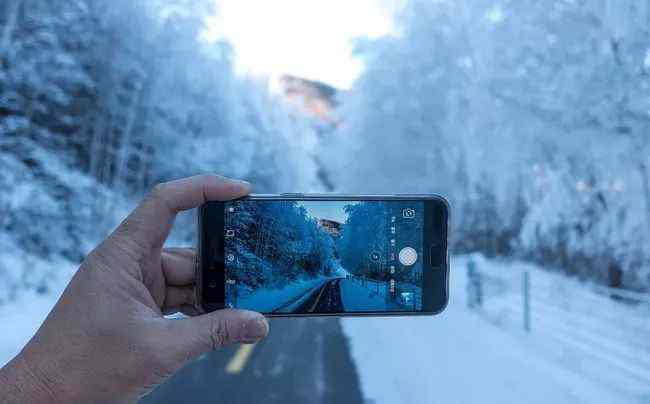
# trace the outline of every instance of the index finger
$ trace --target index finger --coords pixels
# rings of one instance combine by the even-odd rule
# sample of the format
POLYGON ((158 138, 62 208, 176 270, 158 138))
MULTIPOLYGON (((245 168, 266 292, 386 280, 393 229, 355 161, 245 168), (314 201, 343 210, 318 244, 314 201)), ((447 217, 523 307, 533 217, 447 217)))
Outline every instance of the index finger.
POLYGON ((114 237, 136 244, 147 249, 161 248, 168 235, 176 215, 181 211, 198 207, 209 201, 222 201, 234 199, 244 196, 250 192, 250 185, 246 182, 227 178, 215 175, 199 175, 156 185, 153 190, 120 225, 114 233, 114 237))

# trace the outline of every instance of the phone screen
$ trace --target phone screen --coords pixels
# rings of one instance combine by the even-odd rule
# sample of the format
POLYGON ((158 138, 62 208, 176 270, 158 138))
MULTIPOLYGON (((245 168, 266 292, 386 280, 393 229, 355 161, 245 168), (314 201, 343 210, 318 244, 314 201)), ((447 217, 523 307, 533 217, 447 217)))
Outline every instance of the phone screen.
POLYGON ((224 202, 224 233, 223 252, 225 275, 225 306, 279 314, 391 312, 417 312, 423 309, 423 261, 428 250, 423 243, 425 205, 423 201, 409 200, 381 200, 244 200, 224 202))

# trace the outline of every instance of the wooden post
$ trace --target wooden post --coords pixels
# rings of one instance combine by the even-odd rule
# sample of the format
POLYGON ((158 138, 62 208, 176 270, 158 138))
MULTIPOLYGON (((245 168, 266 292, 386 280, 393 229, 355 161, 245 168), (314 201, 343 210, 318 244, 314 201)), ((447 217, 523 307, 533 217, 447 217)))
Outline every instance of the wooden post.
POLYGON ((523 321, 524 329, 527 333, 531 331, 530 318, 530 287, 529 272, 523 272, 523 283, 522 287, 523 293, 523 321))
POLYGON ((480 307, 482 306, 482 295, 481 278, 481 274, 477 271, 476 264, 474 260, 470 258, 467 264, 467 277, 468 281, 467 286, 467 303, 469 308, 480 307))

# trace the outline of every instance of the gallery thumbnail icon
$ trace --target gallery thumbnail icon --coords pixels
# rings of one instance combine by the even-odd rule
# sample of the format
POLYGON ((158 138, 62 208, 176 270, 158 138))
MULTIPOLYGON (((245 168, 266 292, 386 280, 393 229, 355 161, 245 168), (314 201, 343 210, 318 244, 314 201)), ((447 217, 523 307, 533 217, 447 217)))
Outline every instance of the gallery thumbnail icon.
POLYGON ((411 292, 404 292, 400 293, 400 303, 405 304, 412 304, 413 300, 413 293, 411 292))

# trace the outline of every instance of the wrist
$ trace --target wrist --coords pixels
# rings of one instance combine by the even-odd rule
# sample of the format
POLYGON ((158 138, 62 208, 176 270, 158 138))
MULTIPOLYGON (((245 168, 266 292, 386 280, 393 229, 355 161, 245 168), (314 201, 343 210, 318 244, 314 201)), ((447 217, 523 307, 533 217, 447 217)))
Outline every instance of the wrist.
POLYGON ((36 367, 29 363, 22 353, 0 369, 0 395, 5 403, 51 403, 56 401, 53 391, 46 379, 36 367))

